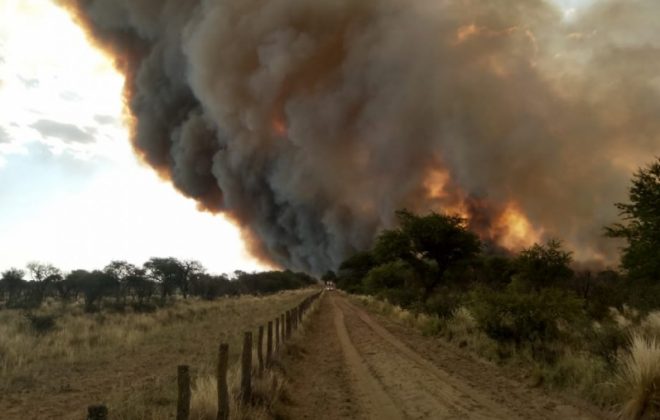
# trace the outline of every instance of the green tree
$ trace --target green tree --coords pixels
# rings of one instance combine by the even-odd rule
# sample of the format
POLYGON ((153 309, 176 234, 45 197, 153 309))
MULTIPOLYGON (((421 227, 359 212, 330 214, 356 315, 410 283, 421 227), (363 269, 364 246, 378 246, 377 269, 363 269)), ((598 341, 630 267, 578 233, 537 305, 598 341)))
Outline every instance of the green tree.
POLYGON ((129 289, 128 281, 131 277, 136 275, 140 269, 134 265, 125 261, 116 260, 111 262, 102 270, 107 274, 113 278, 118 283, 117 294, 117 300, 121 300, 125 302, 129 289))
POLYGON ((337 287, 351 293, 362 293, 362 280, 371 269, 377 265, 374 257, 371 252, 365 251, 363 252, 359 252, 350 257, 340 265, 337 275, 337 287))
POLYGON ((628 245, 623 249, 622 266, 632 278, 649 280, 660 281, 660 157, 655 162, 639 170, 634 174, 629 192, 629 203, 616 203, 623 221, 606 228, 606 234, 611 237, 625 239, 628 245))
POLYGON ((0 279, 0 288, 6 295, 6 305, 9 307, 14 307, 17 303, 21 295, 24 291, 26 287, 26 281, 24 280, 25 272, 15 268, 2 272, 2 276, 0 279))
POLYGON ((548 241, 545 245, 537 244, 522 251, 515 260, 514 263, 518 273, 518 278, 523 281, 526 286, 530 286, 538 291, 542 288, 556 285, 562 281, 569 279, 573 273, 569 266, 572 261, 572 253, 562 249, 562 245, 560 241, 552 239, 548 241))
POLYGON ((159 258, 153 257, 143 264, 148 276, 157 282, 161 288, 161 298, 164 299, 174 293, 177 287, 181 284, 181 280, 184 274, 184 270, 180 261, 175 258, 170 257, 166 258, 159 258))
POLYGON ((451 269, 462 265, 477 256, 481 249, 481 243, 478 237, 468 230, 466 220, 458 216, 440 214, 433 212, 424 216, 418 216, 406 210, 401 210, 396 213, 399 224, 398 228, 384 231, 380 234, 376 242, 374 253, 379 261, 388 258, 394 258, 406 261, 417 273, 417 278, 423 289, 423 301, 427 299, 438 285, 443 282, 446 273, 451 269))

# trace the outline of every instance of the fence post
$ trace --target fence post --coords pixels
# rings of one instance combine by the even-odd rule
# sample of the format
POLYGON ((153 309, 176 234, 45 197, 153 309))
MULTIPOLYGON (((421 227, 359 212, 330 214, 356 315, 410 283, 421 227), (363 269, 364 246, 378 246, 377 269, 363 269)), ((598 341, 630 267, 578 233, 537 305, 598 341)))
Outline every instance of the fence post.
POLYGON ((291 322, 290 311, 286 311, 285 315, 286 329, 285 338, 288 340, 290 338, 291 330, 291 322))
POLYGON ((275 351, 278 351, 279 349, 280 335, 280 317, 278 316, 275 320, 275 351))
POLYGON ((108 416, 108 410, 106 406, 102 405, 93 405, 88 407, 88 411, 87 420, 107 420, 108 416))
POLYGON ((284 313, 280 315, 281 321, 280 319, 281 333, 281 342, 284 343, 286 337, 285 336, 285 313, 284 313))
POLYGON ((297 331, 299 324, 298 309, 299 308, 295 307, 291 310, 293 311, 294 323, 295 328, 297 331))
POLYGON ((229 400, 227 380, 228 362, 228 357, 229 349, 228 344, 222 343, 219 348, 219 352, 217 374, 217 393, 218 403, 217 420, 229 420, 229 400))
POLYGON ((189 420, 191 394, 190 371, 188 365, 179 365, 177 369, 178 394, 177 405, 177 411, 176 420, 189 420))
POLYGON ((252 332, 245 332, 244 337, 242 358, 241 371, 241 399, 243 403, 247 403, 250 401, 251 397, 252 351, 252 332))
POLYGON ((270 367, 272 362, 273 342, 273 322, 269 320, 267 330, 267 344, 266 363, 266 367, 270 367))
POLYGON ((258 353, 259 371, 260 378, 263 374, 264 369, 263 348, 263 344, 264 328, 263 326, 259 326, 258 333, 258 348, 257 355, 258 353))

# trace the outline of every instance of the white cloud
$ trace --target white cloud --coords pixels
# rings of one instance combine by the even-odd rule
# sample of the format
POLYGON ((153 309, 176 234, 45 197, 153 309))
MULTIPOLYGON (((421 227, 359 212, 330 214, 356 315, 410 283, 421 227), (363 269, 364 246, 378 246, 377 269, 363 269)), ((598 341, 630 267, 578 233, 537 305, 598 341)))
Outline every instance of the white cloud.
POLYGON ((95 129, 89 130, 84 130, 75 125, 46 119, 41 119, 31 124, 30 127, 35 129, 44 137, 54 137, 60 139, 66 143, 76 142, 83 143, 90 143, 94 141, 94 137, 92 133, 95 129))

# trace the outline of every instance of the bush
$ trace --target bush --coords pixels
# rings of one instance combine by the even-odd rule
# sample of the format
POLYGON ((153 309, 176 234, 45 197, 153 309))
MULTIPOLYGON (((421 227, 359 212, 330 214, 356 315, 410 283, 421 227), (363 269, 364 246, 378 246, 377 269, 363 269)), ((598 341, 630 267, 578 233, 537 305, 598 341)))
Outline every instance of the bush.
POLYGON ((400 260, 383 264, 371 269, 363 280, 364 290, 371 294, 376 294, 385 289, 401 288, 412 282, 415 274, 411 267, 406 263, 400 260))
POLYGON ((50 314, 39 315, 31 313, 27 313, 24 317, 28 320, 31 331, 39 335, 44 335, 51 332, 55 330, 56 326, 56 322, 57 316, 50 314))
POLYGON ((398 289, 386 289, 380 292, 379 295, 386 299, 389 303, 408 309, 413 308, 419 300, 419 295, 414 289, 405 287, 398 289))
POLYGON ((462 298, 463 294, 453 291, 449 288, 445 287, 431 295, 423 305, 424 312, 437 316, 442 319, 451 318, 460 306, 463 300, 462 298))
POLYGON ((471 310, 481 330, 495 340, 505 342, 514 342, 519 348, 523 343, 536 344, 558 339, 564 331, 559 327, 562 322, 570 324, 578 320, 581 314, 582 301, 573 295, 557 289, 545 289, 537 293, 525 293, 508 289, 503 292, 498 292, 482 287, 474 290, 471 295, 471 310))
POLYGON ((419 294, 410 285, 414 280, 415 273, 408 263, 398 260, 397 261, 384 264, 371 269, 364 278, 362 287, 367 293, 384 298, 392 304, 406 308, 411 308, 415 302, 419 301, 419 294))
POLYGON ((618 359, 619 350, 625 347, 628 341, 628 336, 625 330, 620 328, 617 324, 609 323, 599 326, 587 333, 585 338, 587 345, 587 351, 600 357, 611 367, 615 366, 618 359))

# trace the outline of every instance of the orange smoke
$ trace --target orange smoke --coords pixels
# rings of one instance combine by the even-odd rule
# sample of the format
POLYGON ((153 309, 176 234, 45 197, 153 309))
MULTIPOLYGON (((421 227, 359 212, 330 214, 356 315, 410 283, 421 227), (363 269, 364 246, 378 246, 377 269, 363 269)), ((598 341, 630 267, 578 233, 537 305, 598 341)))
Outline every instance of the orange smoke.
POLYGON ((277 137, 282 137, 286 136, 287 132, 287 126, 283 118, 279 117, 275 117, 272 122, 272 129, 275 135, 279 136, 277 137))
POLYGON ((515 26, 501 30, 494 30, 487 27, 478 26, 473 23, 470 24, 462 26, 457 29, 455 43, 457 45, 465 42, 472 38, 481 36, 491 38, 510 35, 522 29, 517 26, 515 26))

